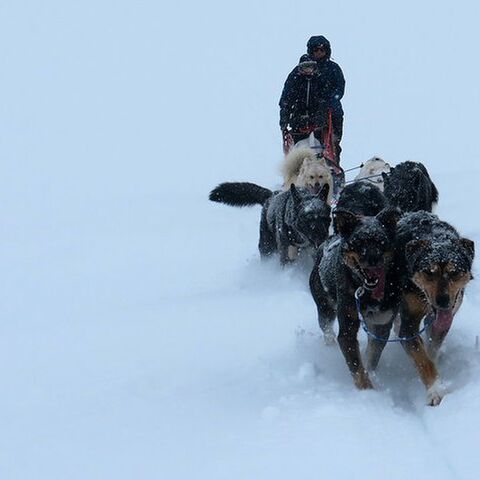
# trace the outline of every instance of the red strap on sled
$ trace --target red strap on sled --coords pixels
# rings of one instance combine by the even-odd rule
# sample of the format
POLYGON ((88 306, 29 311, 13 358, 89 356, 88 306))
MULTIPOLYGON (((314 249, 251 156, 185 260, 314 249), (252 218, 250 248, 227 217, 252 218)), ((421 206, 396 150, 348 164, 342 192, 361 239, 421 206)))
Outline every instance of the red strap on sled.
POLYGON ((324 136, 324 149, 323 156, 332 162, 336 164, 336 160, 335 149, 333 141, 333 128, 332 111, 330 108, 328 111, 328 121, 327 130, 324 136))
POLYGON ((332 109, 328 109, 328 122, 327 129, 325 133, 323 142, 324 146, 323 156, 329 161, 336 174, 340 174, 344 171, 339 165, 337 161, 337 156, 336 156, 334 140, 333 129, 332 109))

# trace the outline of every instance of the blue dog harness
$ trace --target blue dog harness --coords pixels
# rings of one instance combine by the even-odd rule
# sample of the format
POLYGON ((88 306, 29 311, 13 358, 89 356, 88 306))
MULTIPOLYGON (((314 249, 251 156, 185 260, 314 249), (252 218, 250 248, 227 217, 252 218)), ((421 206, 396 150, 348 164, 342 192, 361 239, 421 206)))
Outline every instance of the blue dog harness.
POLYGON ((424 320, 424 325, 422 329, 414 335, 409 337, 399 337, 394 339, 390 339, 384 337, 380 337, 375 334, 369 330, 366 322, 361 312, 360 299, 361 295, 365 292, 363 287, 359 287, 355 292, 355 300, 358 316, 363 329, 367 335, 374 339, 378 341, 389 343, 406 341, 410 341, 420 336, 434 321, 436 317, 432 315, 429 319, 427 315, 421 320, 424 320), (425 321, 426 316, 428 320, 425 321))

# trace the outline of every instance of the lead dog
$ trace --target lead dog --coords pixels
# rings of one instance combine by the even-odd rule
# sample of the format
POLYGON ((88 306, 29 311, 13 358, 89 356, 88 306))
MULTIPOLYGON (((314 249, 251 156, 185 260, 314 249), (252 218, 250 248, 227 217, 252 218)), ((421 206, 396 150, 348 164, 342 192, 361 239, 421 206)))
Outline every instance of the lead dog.
MULTIPOLYGON (((360 289, 361 293, 359 301, 361 311, 368 324, 370 331, 383 340, 381 341, 369 338, 367 349, 367 369, 372 370, 376 368, 390 331, 398 307, 398 278, 394 265, 394 240, 396 224, 400 215, 400 210, 390 207, 382 210, 376 216, 361 216, 345 210, 336 210, 334 217, 335 228, 338 234, 332 237, 318 250, 316 262, 310 276, 310 289, 317 307, 319 325, 323 332, 326 344, 334 342, 333 323, 337 315, 339 324, 338 342, 354 380, 355 385, 360 389, 369 389, 373 387, 361 359, 357 337, 360 321, 356 304, 355 292, 360 289)), ((346 191, 354 187, 349 185, 345 188, 340 197, 339 203, 346 191)), ((382 203, 378 203, 377 208, 382 208, 382 203)), ((362 203, 362 196, 357 200, 362 203)), ((374 207, 370 206, 369 214, 374 207)), ((376 187, 370 187, 378 191, 376 187)))
POLYGON ((431 213, 421 211, 406 214, 398 221, 396 244, 396 264, 401 277, 402 287, 402 296, 400 312, 400 337, 412 339, 401 343, 405 350, 412 359, 427 390, 427 403, 432 406, 439 405, 443 396, 443 390, 435 361, 437 353, 451 326, 454 316, 462 304, 465 286, 473 278, 471 271, 474 254, 474 242, 466 238, 462 238, 454 228, 431 213), (426 316, 430 316, 431 324, 427 331, 427 348, 418 334, 421 321, 426 316))

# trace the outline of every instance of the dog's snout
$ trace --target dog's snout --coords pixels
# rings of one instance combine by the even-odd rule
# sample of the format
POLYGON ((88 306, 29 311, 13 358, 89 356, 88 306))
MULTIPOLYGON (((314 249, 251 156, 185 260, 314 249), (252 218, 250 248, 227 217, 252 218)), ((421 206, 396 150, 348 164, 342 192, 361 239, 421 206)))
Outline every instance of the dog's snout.
POLYGON ((440 294, 436 296, 436 303, 439 308, 441 308, 445 309, 449 307, 450 302, 450 298, 448 294, 440 294))
POLYGON ((377 267, 383 264, 383 258, 381 252, 373 251, 369 251, 365 256, 365 264, 369 267, 377 267))

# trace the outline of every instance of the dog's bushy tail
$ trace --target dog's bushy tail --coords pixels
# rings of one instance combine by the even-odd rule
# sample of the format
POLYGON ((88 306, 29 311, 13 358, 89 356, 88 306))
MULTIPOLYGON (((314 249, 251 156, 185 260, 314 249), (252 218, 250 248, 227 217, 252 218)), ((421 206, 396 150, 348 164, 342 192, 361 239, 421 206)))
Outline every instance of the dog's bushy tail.
POLYGON ((249 182, 227 182, 219 185, 210 192, 209 200, 216 202, 238 207, 251 206, 258 204, 263 205, 267 199, 271 197, 273 193, 271 190, 249 182))

